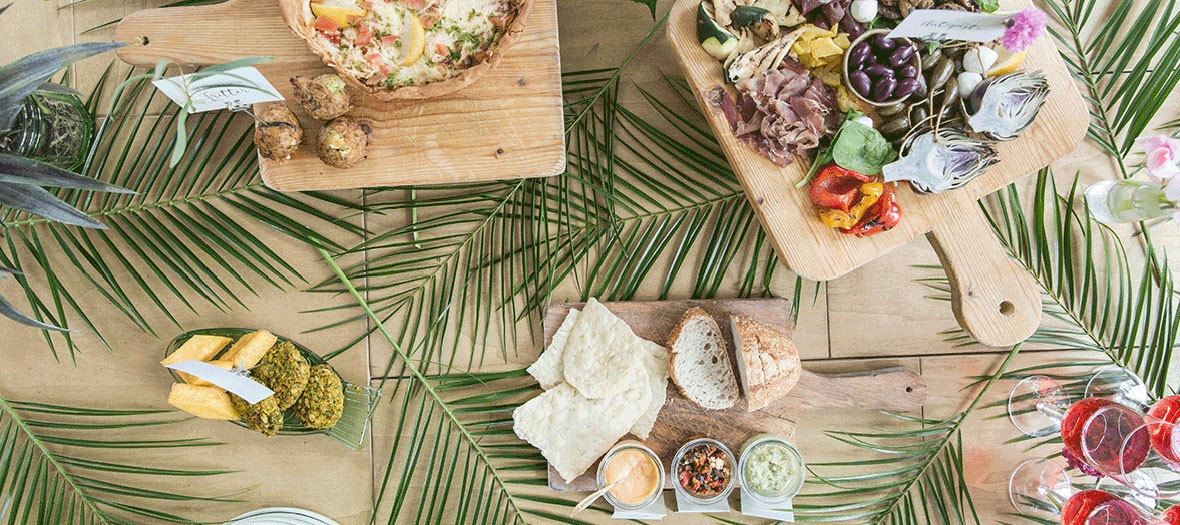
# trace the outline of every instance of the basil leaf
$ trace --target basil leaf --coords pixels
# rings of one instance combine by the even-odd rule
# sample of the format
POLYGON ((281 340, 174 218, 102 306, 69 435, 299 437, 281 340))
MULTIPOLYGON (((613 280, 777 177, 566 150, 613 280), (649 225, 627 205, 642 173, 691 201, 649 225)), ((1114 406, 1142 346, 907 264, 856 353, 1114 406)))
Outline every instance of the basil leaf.
POLYGON ((983 12, 989 13, 993 13, 999 9, 999 0, 979 0, 979 4, 983 12))
POLYGON ((879 173, 882 166, 892 161, 895 155, 892 145, 876 130, 863 124, 853 121, 849 121, 844 124, 839 135, 832 145, 831 153, 834 162, 841 167, 867 175, 875 175, 879 173))

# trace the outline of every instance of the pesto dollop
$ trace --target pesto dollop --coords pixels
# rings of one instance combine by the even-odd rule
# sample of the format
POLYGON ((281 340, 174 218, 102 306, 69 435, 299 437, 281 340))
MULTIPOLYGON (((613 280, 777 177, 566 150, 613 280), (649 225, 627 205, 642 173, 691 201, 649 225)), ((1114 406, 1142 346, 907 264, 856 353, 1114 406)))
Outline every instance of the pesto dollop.
POLYGON ((795 454, 781 443, 770 441, 759 444, 752 450, 744 465, 744 482, 748 489, 763 495, 773 497, 782 496, 793 490, 800 475, 800 465, 795 454))

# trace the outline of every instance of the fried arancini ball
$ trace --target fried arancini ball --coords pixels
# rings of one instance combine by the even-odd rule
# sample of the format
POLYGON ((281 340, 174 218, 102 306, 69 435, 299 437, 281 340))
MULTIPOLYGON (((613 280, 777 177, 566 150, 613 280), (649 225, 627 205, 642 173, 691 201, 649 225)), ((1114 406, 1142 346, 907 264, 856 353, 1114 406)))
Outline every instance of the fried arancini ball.
POLYGON ((368 138, 366 132, 359 122, 349 116, 341 116, 324 125, 318 133, 316 145, 319 158, 327 165, 343 169, 352 167, 364 160, 367 155, 367 146, 368 138))
POLYGON ((284 420, 282 410, 278 408, 276 396, 272 396, 254 404, 250 404, 242 398, 231 393, 230 398, 234 407, 242 416, 242 420, 250 429, 268 436, 275 436, 283 426, 284 420))
POLYGON ((285 161, 296 151, 303 138, 303 130, 298 120, 292 111, 284 104, 268 104, 263 106, 255 112, 256 122, 255 126, 254 141, 259 152, 264 158, 281 161, 285 161))
POLYGON ((344 396, 343 385, 339 377, 330 365, 323 364, 312 367, 308 383, 301 397, 297 400, 292 409, 297 418, 305 425, 312 428, 326 429, 335 425, 343 414, 344 396))
POLYGON ((291 342, 281 341, 269 350, 250 373, 252 377, 275 392, 274 396, 280 410, 285 410, 293 405, 302 393, 308 381, 310 373, 310 366, 307 360, 291 342))
POLYGON ((328 121, 345 114, 352 108, 350 96, 347 90, 347 84, 341 76, 336 74, 323 74, 312 78, 299 76, 289 79, 294 87, 294 95, 299 105, 312 117, 318 120, 328 121))

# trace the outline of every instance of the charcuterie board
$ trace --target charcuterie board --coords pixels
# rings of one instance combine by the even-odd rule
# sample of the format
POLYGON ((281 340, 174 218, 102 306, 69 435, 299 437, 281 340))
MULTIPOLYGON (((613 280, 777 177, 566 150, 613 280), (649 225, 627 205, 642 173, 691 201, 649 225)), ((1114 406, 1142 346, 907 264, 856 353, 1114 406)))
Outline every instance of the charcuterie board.
MULTIPOLYGON (((312 140, 321 124, 298 111, 306 138, 297 153, 285 163, 259 158, 261 175, 266 185, 281 191, 322 190, 382 186, 468 182, 557 175, 564 170, 565 156, 563 115, 555 0, 536 0, 522 37, 510 48, 500 64, 473 84, 452 94, 422 101, 383 102, 355 92, 352 115, 372 126, 368 160, 346 171, 326 166, 316 156, 312 140)), ((277 0, 229 0, 221 4, 144 10, 126 17, 116 29, 116 40, 131 43, 117 51, 120 58, 131 65, 151 67, 162 57, 190 66, 210 65, 244 57, 269 56, 275 59, 257 67, 289 101, 293 99, 290 77, 332 72, 285 24, 277 0)))
MULTIPOLYGON (((695 437, 709 437, 720 440, 737 453, 743 443, 755 434, 765 433, 791 439, 798 421, 807 412, 822 409, 870 409, 909 412, 920 410, 926 399, 926 384, 916 372, 902 368, 892 368, 859 373, 836 375, 819 374, 804 370, 799 382, 788 395, 753 413, 747 412, 744 400, 727 410, 713 411, 703 409, 684 398, 670 381, 667 400, 649 437, 642 441, 661 458, 666 469, 679 446, 695 437)), ((748 300, 723 300, 636 302, 617 302, 603 303, 610 311, 627 323, 638 336, 662 344, 686 310, 694 306, 702 308, 718 319, 732 360, 734 348, 727 321, 729 314, 739 314, 774 327, 789 336, 793 329, 790 318, 791 303, 784 299, 752 299, 748 300)), ((592 491, 597 488, 591 474, 584 474, 567 485, 553 468, 549 468, 549 486, 555 490, 592 491)), ((548 310, 544 322, 545 345, 549 341, 571 308, 580 308, 580 304, 553 304, 548 310)), ((587 472, 595 473, 596 465, 587 472)))
MULTIPOLYGON (((962 188, 936 194, 915 194, 906 184, 898 189, 904 219, 892 230, 866 238, 842 234, 820 222, 807 191, 794 187, 806 174, 808 161, 802 158, 783 169, 735 137, 725 116, 718 109, 710 109, 705 97, 714 88, 725 85, 720 65, 700 45, 696 31, 696 13, 700 0, 676 0, 666 31, 690 86, 735 173, 740 180, 775 250, 789 267, 804 278, 821 281, 835 279, 924 234, 937 251, 951 281, 953 308, 959 323, 979 341, 990 346, 1007 346, 1027 338, 1039 324, 1041 309, 1039 290, 1031 276, 1002 249, 976 201, 1069 153, 1082 141, 1089 121, 1086 105, 1050 38, 1042 37, 1028 50, 1025 70, 1043 70, 1052 91, 1034 123, 1016 140, 996 144, 1000 162, 962 188)), ((1010 10, 1031 6, 1027 0, 1003 0, 1000 8, 1010 10)))

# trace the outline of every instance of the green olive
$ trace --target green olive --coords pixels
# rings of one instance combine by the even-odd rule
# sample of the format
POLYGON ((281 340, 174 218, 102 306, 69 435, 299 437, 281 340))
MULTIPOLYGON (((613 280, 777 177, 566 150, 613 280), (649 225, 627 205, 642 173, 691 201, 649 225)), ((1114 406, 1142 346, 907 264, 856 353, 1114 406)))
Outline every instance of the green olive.
POLYGON ((954 71, 954 64, 950 59, 942 58, 929 74, 929 86, 930 91, 936 91, 943 87, 952 78, 954 71))
POLYGON ((904 102, 899 102, 878 108, 878 113, 884 117, 892 117, 901 113, 907 108, 904 102))
POLYGON ((891 120, 882 125, 880 131, 886 138, 894 138, 905 135, 910 130, 910 123, 909 119, 903 117, 891 120))

